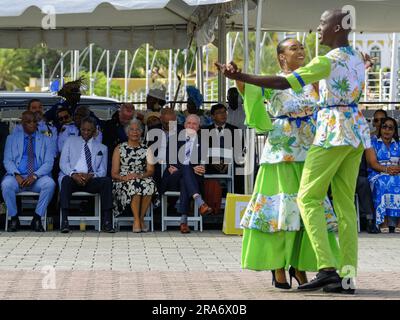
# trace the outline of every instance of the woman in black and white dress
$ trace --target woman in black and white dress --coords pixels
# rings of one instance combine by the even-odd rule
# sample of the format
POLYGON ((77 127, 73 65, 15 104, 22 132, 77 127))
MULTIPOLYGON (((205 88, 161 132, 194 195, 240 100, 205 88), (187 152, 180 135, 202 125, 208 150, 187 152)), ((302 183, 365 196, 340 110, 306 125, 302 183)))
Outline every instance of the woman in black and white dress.
POLYGON ((141 143, 143 128, 139 120, 133 119, 127 127, 127 131, 128 141, 121 144, 116 147, 113 153, 112 166, 113 190, 114 206, 113 212, 115 217, 121 214, 129 204, 134 217, 133 232, 147 232, 148 228, 144 222, 144 217, 150 205, 153 197, 157 199, 157 189, 152 177, 154 173, 154 157, 150 149, 141 143))

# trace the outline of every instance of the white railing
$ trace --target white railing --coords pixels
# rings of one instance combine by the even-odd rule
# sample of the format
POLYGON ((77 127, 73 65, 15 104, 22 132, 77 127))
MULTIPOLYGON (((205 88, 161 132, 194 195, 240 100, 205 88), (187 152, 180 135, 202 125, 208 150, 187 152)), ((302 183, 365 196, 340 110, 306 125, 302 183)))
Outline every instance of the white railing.
MULTIPOLYGON (((379 70, 380 71, 366 72, 365 81, 365 85, 363 95, 361 100, 367 102, 379 102, 377 101, 384 102, 388 102, 390 99, 390 80, 391 72, 386 72, 379 70)), ((398 90, 397 100, 400 100, 400 90, 398 90)), ((400 78, 398 82, 400 85, 400 78)))

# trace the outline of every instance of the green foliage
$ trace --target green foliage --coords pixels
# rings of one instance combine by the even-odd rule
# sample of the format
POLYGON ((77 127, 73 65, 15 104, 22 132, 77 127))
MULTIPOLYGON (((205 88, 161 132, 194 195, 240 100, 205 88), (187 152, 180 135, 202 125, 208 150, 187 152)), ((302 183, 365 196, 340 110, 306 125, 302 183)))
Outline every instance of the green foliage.
POLYGON ((24 59, 24 56, 20 54, 16 51, 11 49, 2 49, 0 52, 0 90, 14 90, 20 88, 24 88, 28 84, 29 76, 27 72, 27 68, 28 64, 26 59, 24 59))
MULTIPOLYGON (((106 75, 102 72, 96 72, 98 73, 93 73, 93 78, 95 79, 94 84, 94 94, 98 96, 106 96, 106 75)), ((110 84, 110 96, 117 96, 122 94, 123 92, 122 88, 121 88, 117 82, 112 80, 110 84)), ((79 73, 81 77, 82 75, 85 79, 85 83, 87 88, 89 88, 89 73, 84 71, 79 73)))

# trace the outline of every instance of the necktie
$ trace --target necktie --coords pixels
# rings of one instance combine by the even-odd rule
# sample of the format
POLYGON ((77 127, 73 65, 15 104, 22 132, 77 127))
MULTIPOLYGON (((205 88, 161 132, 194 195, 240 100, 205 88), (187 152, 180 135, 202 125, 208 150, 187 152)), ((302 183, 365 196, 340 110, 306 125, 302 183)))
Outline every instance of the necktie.
POLYGON ((27 152, 28 156, 27 170, 28 176, 29 176, 33 175, 34 171, 34 156, 33 143, 33 139, 32 135, 29 135, 28 138, 27 152))
POLYGON ((91 153, 89 148, 87 144, 88 143, 85 143, 84 148, 85 156, 88 169, 88 173, 92 173, 93 171, 91 156, 91 153))
POLYGON ((220 126, 216 129, 218 129, 219 133, 224 129, 220 126))
POLYGON ((190 137, 187 137, 186 139, 185 150, 186 148, 185 153, 185 158, 188 159, 190 155, 191 151, 191 144, 189 143, 190 141, 190 137))

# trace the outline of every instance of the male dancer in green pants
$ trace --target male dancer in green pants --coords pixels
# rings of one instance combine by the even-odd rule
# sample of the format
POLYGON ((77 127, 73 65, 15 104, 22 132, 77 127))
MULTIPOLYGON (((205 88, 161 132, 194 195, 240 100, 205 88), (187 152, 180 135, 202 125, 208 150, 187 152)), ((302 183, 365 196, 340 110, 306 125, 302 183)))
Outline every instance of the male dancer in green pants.
POLYGON ((311 281, 298 287, 302 290, 316 290, 322 288, 327 292, 354 293, 355 289, 351 278, 356 275, 357 261, 357 231, 354 198, 358 170, 362 154, 364 148, 370 148, 370 138, 368 125, 357 106, 363 90, 365 63, 363 55, 349 46, 348 35, 351 30, 342 26, 348 14, 338 9, 323 12, 318 29, 320 36, 320 43, 328 46, 332 49, 327 55, 317 57, 308 64, 285 77, 279 76, 258 76, 241 73, 233 62, 227 65, 215 64, 226 77, 266 88, 285 90, 290 87, 299 92, 307 84, 319 82, 319 110, 317 114, 316 136, 306 158, 298 198, 298 203, 303 221, 317 258, 319 272, 311 281), (331 184, 333 201, 339 224, 340 266, 339 275, 334 268, 334 258, 329 246, 324 211, 322 203, 331 184))

